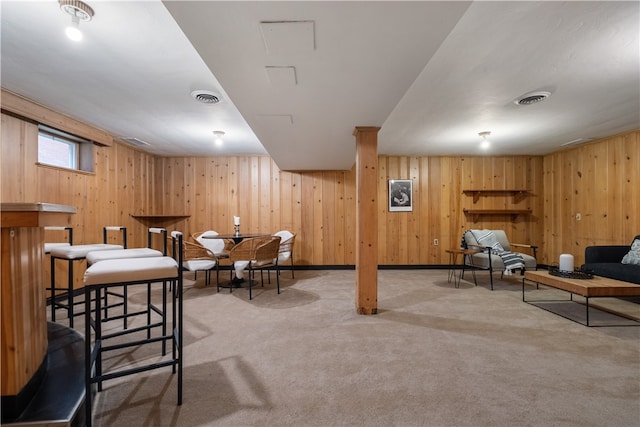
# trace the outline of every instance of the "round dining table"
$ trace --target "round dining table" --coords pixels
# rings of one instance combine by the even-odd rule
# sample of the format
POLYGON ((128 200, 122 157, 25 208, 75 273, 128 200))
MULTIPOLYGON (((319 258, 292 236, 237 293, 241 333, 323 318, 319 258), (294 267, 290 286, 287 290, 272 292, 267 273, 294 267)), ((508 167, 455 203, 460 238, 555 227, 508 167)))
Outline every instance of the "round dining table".
MULTIPOLYGON (((265 237, 270 236, 270 234, 260 233, 249 233, 245 234, 239 233, 232 233, 228 234, 208 235, 200 237, 207 239, 214 239, 233 240, 235 244, 239 243, 243 240, 249 238, 265 237)), ((247 284, 245 280, 235 282, 232 280, 220 282, 219 286, 225 288, 240 288, 247 284)), ((252 285, 256 283, 255 279, 252 285)), ((233 265, 230 266, 233 268, 233 265)))
POLYGON ((233 240, 235 244, 240 243, 243 239, 248 238, 264 237, 269 236, 269 234, 259 233, 261 234, 256 233, 240 234, 233 233, 229 234, 207 235, 200 236, 203 238, 208 239, 224 239, 233 240))

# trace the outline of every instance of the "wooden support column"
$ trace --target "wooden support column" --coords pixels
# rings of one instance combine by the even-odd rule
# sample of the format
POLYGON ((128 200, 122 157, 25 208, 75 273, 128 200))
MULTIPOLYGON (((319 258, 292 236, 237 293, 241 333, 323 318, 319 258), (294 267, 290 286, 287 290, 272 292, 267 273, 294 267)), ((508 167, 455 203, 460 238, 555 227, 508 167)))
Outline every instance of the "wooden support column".
POLYGON ((355 127, 353 134, 356 138, 356 194, 357 198, 356 205, 356 309, 358 314, 376 314, 377 310, 378 228, 377 192, 378 172, 377 135, 380 127, 355 127))

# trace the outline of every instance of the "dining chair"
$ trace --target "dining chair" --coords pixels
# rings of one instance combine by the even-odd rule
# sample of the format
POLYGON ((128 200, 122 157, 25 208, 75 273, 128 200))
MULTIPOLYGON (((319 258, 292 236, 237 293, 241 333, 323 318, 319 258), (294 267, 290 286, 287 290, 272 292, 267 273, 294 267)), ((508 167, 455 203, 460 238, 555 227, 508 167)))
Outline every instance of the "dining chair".
MULTIPOLYGON (((272 236, 271 239, 263 243, 256 247, 254 256, 250 264, 250 273, 254 273, 256 270, 260 270, 262 287, 264 287, 264 271, 267 270, 268 280, 270 284, 270 269, 276 269, 277 294, 280 294, 279 272, 278 265, 278 261, 281 242, 281 236, 272 236)), ((252 299, 252 285, 250 280, 249 287, 250 299, 252 299)))
POLYGON ((197 242, 211 251, 215 254, 218 259, 229 258, 229 251, 235 244, 231 239, 221 239, 211 238, 219 235, 219 233, 213 230, 206 230, 208 231, 193 233, 192 236, 193 240, 197 242))
POLYGON ((216 269, 216 280, 219 284, 219 264, 218 259, 212 251, 201 245, 182 240, 183 255, 182 270, 185 270, 194 272, 194 279, 197 280, 197 271, 205 271, 205 286, 210 285, 210 276, 211 270, 216 269))
MULTIPOLYGON (((252 238, 247 238, 236 244, 233 247, 229 252, 229 260, 231 264, 230 274, 230 278, 233 283, 234 280, 239 284, 244 281, 244 271, 249 265, 257 246, 266 241, 264 237, 256 237, 252 238), (233 276, 235 272, 235 279, 233 276)), ((232 285, 230 288, 230 293, 232 290, 232 285)))
POLYGON ((292 278, 294 278, 294 269, 293 248, 295 240, 296 234, 291 232, 287 230, 282 230, 275 233, 274 232, 274 236, 280 236, 281 238, 278 259, 278 265, 281 266, 285 261, 290 260, 291 266, 291 270, 292 278))
MULTIPOLYGON (((238 271, 248 270, 248 286, 250 290, 250 300, 252 297, 252 292, 251 290, 254 278, 253 271, 254 268, 257 264, 256 252, 259 247, 274 240, 278 240, 278 247, 280 238, 271 236, 248 238, 243 240, 232 248, 229 253, 229 259, 232 264, 231 274, 233 275, 234 271, 238 276, 238 271)), ((230 292, 232 292, 233 286, 229 286, 230 292)), ((275 257, 277 260, 277 253, 275 257)), ((262 252, 260 254, 262 257, 262 252)))

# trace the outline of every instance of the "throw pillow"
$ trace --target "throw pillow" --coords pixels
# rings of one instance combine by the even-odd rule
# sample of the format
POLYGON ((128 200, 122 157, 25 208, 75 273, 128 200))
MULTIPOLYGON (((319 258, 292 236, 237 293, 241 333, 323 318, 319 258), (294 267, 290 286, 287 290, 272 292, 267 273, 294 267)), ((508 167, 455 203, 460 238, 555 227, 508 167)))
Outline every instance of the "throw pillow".
POLYGON ((481 246, 487 246, 492 248, 492 252, 496 253, 505 251, 497 239, 496 235, 491 231, 487 229, 482 230, 473 230, 472 232, 478 242, 481 246))
POLYGON ((629 252, 624 256, 622 260, 622 264, 633 264, 640 265, 640 239, 635 239, 633 243, 629 252))

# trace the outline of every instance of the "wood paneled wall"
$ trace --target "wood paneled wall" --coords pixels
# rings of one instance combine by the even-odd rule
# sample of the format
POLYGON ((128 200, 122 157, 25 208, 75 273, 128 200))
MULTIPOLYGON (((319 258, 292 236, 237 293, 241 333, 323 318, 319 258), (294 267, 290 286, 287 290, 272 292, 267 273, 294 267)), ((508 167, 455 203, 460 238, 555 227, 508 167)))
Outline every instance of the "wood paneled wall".
MULTIPOLYGON (((396 265, 445 264, 448 260, 445 248, 458 247, 462 233, 468 228, 505 228, 514 242, 530 242, 542 234, 542 157, 396 157, 380 156, 378 193, 379 223, 379 263, 396 265), (414 210, 410 212, 387 212, 387 182, 390 178, 414 180, 414 210), (485 197, 474 204, 472 197, 463 195, 462 190, 467 188, 486 189, 521 188, 529 190, 529 197, 514 203, 512 197, 485 197), (513 219, 509 215, 484 217, 475 222, 461 211, 466 207, 531 209, 534 214, 513 219), (438 239, 439 246, 433 245, 433 239, 438 239)), ((242 232, 273 232, 283 228, 297 233, 295 257, 298 264, 325 265, 351 265, 355 263, 355 171, 308 172, 296 173, 281 171, 269 157, 158 158, 156 182, 160 183, 161 205, 164 214, 191 215, 179 225, 187 234, 211 228, 219 232, 231 232, 233 215, 240 215, 242 232)))
POLYGON ((167 215, 188 215, 189 217, 172 225, 188 234, 209 229, 224 233, 233 232, 233 216, 240 216, 242 233, 272 233, 285 228, 297 234, 294 254, 296 263, 318 265, 341 265, 354 263, 354 224, 355 212, 353 171, 296 173, 280 171, 271 158, 266 156, 247 156, 243 157, 203 157, 157 158, 156 179, 160 203, 155 208, 167 215))
MULTIPOLYGON (((100 242, 103 225, 122 225, 129 228, 129 247, 146 245, 146 227, 152 225, 176 229, 188 234, 209 229, 225 232, 233 231, 232 216, 240 215, 242 232, 272 232, 285 228, 298 234, 294 254, 296 263, 312 265, 353 265, 355 261, 355 171, 282 172, 271 158, 264 156, 223 157, 155 157, 116 142, 110 147, 96 147, 96 166, 94 175, 37 165, 37 127, 30 123, 2 114, 2 201, 41 201, 75 206, 79 211, 72 219, 75 243, 100 242), (131 215, 176 215, 165 219, 135 219, 131 215)), ((639 231, 639 192, 631 187, 640 182, 638 140, 640 132, 633 132, 546 156, 459 157, 455 156, 429 157, 379 156, 379 264, 396 265, 447 264, 445 248, 458 247, 463 230, 470 228, 505 228, 512 242, 539 244, 540 263, 553 263, 561 252, 572 252, 579 262, 585 245, 599 243, 626 243, 639 231), (410 212, 387 212, 387 180, 391 178, 413 180, 414 211, 410 212), (463 194, 464 189, 501 189, 521 188, 530 191, 525 198, 493 195, 482 197, 475 203, 472 196, 463 194), (473 218, 462 213, 464 208, 489 209, 531 209, 531 214, 512 218, 508 215, 473 218), (577 211, 582 214, 582 222, 569 221, 577 211)))
MULTIPOLYGON (((111 225, 126 226, 134 239, 131 244, 146 246, 145 226, 128 215, 133 208, 140 206, 143 212, 154 203, 153 197, 155 157, 116 143, 112 147, 96 146, 95 173, 80 172, 37 164, 37 125, 2 113, 0 149, 1 163, 1 202, 42 202, 76 206, 77 214, 71 216, 70 224, 74 229, 74 244, 81 244, 102 242, 102 227, 111 225)), ((119 242, 119 236, 114 234, 109 238, 119 242)))
POLYGON ((584 247, 591 245, 629 245, 635 235, 640 234, 640 130, 615 136, 545 156, 544 161, 544 187, 545 191, 544 212, 544 238, 546 250, 542 257, 547 264, 558 263, 560 253, 570 253, 574 255, 576 266, 584 263, 584 247), (575 218, 578 213, 581 219, 575 218))
MULTIPOLYGON (((111 147, 95 146, 95 173, 79 172, 37 164, 37 146, 38 128, 36 124, 2 113, 1 124, 0 155, 1 159, 0 188, 2 202, 41 202, 75 206, 78 212, 62 225, 74 227, 74 244, 101 243, 103 238, 102 230, 104 226, 114 225, 128 227, 129 247, 146 246, 146 226, 130 217, 129 213, 133 207, 140 206, 143 212, 154 202, 153 183, 155 161, 154 157, 118 144, 111 147)), ((57 286, 66 287, 67 263, 57 261, 57 286)), ((80 287, 85 266, 74 262, 75 288, 80 287)), ((50 270, 47 256, 42 288, 48 285, 50 270)), ((109 233, 110 243, 121 243, 120 234, 109 233)))
POLYGON ((543 202, 542 193, 542 157, 531 156, 475 157, 399 157, 380 156, 379 199, 381 212, 379 258, 383 264, 445 264, 448 260, 444 249, 459 247, 461 236, 466 229, 473 228, 505 229, 511 241, 518 243, 535 243, 541 245, 538 238, 542 231, 543 202), (387 179, 413 179, 414 210, 410 212, 387 212, 387 179), (476 189, 506 189, 518 188, 528 190, 528 196, 517 200, 507 195, 481 197, 475 204, 473 197, 463 194, 463 190, 476 189), (509 215, 483 216, 476 218, 464 214, 463 209, 531 209, 532 214, 513 218, 509 215), (434 246, 434 239, 438 239, 439 245, 434 246))
MULTIPOLYGON (((640 233, 640 192, 635 188, 640 179, 640 131, 634 131, 545 156, 451 157, 414 157, 380 156, 378 195, 380 214, 378 263, 390 265, 446 264, 448 260, 444 249, 458 246, 462 232, 469 228, 505 229, 512 242, 538 244, 540 264, 555 264, 560 253, 574 253, 577 265, 583 262, 584 247, 594 244, 628 244, 633 236, 640 233), (413 179, 414 185, 414 212, 387 212, 387 179, 413 179), (482 196, 475 204, 472 196, 463 194, 464 189, 506 189, 527 189, 527 197, 514 197, 502 194, 482 196), (509 215, 472 217, 464 214, 463 209, 531 209, 531 215, 521 215, 514 218, 509 215), (576 213, 581 213, 582 221, 574 221, 576 213), (432 245, 437 238, 440 246, 432 245)), ((186 213, 192 216, 181 225, 189 233, 209 228, 230 232, 232 215, 242 216, 242 230, 264 232, 287 228, 297 233, 296 263, 315 265, 350 265, 354 264, 355 178, 354 171, 341 171, 293 173, 280 171, 275 163, 267 157, 228 158, 158 158, 156 182, 167 183, 158 198, 165 213, 186 213)))

